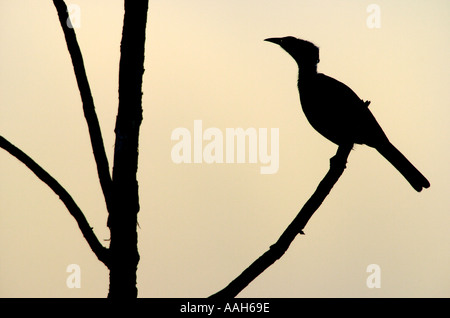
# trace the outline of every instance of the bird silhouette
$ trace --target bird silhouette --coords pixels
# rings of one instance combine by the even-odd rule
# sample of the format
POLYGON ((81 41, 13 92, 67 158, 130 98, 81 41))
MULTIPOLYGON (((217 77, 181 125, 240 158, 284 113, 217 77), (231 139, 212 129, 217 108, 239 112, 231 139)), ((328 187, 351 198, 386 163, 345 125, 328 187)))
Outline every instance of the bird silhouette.
POLYGON ((352 89, 335 79, 317 72, 317 65, 319 61, 319 48, 310 42, 290 36, 279 38, 269 38, 264 40, 280 45, 297 62, 299 69, 298 84, 301 106, 309 123, 322 135, 337 145, 365 144, 376 149, 382 155, 403 175, 417 192, 431 185, 428 181, 388 139, 368 107, 371 102, 360 99, 352 89))

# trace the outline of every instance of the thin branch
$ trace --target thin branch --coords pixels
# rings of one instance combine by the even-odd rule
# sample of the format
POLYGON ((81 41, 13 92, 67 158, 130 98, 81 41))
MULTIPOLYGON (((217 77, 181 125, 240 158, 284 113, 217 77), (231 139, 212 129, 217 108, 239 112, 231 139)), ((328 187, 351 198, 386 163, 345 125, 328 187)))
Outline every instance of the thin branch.
POLYGON ((232 298, 238 295, 245 287, 283 255, 289 247, 292 242, 298 234, 304 234, 303 230, 309 220, 322 203, 342 174, 346 166, 346 162, 353 145, 340 146, 335 156, 330 159, 330 169, 321 182, 314 193, 306 203, 292 222, 286 229, 275 244, 267 251, 255 261, 227 286, 223 289, 215 294, 211 295, 210 298, 232 298))
POLYGON ((49 174, 27 155, 22 151, 4 138, 5 137, 0 136, 0 147, 6 150, 29 168, 35 175, 52 189, 59 197, 76 221, 82 233, 92 250, 101 262, 102 261, 108 268, 109 264, 109 250, 101 244, 90 226, 83 213, 66 190, 49 174))
POLYGON ((112 181, 107 157, 105 151, 100 126, 96 113, 94 103, 84 65, 82 54, 79 47, 74 29, 66 25, 69 18, 66 3, 62 0, 52 0, 55 6, 58 14, 61 26, 63 30, 69 53, 71 57, 77 82, 83 105, 84 115, 88 126, 93 152, 97 167, 98 176, 105 199, 106 204, 109 212, 111 210, 112 202, 112 181))

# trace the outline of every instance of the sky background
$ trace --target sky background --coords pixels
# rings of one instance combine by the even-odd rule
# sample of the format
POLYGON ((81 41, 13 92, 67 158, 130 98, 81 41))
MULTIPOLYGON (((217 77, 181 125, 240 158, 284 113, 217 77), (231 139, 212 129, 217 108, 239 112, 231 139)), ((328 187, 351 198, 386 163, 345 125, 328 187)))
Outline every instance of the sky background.
MULTIPOLYGON (((239 297, 450 297, 450 124, 450 63, 450 2, 446 0, 420 1, 369 1, 355 0, 325 1, 247 0, 207 1, 155 0, 149 4, 143 96, 144 119, 141 127, 138 177, 140 188, 138 297, 206 297, 222 289, 274 243, 313 192, 329 168, 329 161, 338 147, 322 137, 308 123, 301 109, 296 84, 298 68, 291 57, 264 38, 291 35, 314 42, 321 49, 318 70, 347 84, 363 99, 372 101, 370 108, 390 139, 431 182, 431 188, 419 193, 374 149, 357 145, 350 155, 346 171, 305 228, 306 236, 298 236, 284 256, 243 290, 239 297), (170 139, 173 130, 182 126, 193 132, 193 120, 202 120, 203 128, 216 127, 225 133, 226 128, 279 128, 279 169, 276 174, 260 175, 261 164, 174 164, 170 155, 175 142, 170 139), (381 288, 368 288, 366 267, 377 263, 381 270, 381 288), (372 2, 380 7, 381 28, 368 28, 366 21, 370 14, 365 10, 372 2)), ((101 242, 108 246, 107 213, 98 180, 81 102, 65 40, 52 1, 0 1, 0 134, 27 153, 62 184, 80 206, 101 242)), ((107 297, 109 272, 90 250, 74 220, 57 196, 19 161, 1 149, 0 158, 0 297, 107 297), (81 268, 81 288, 68 288, 66 267, 75 263, 81 268)), ((118 66, 123 14, 123 1, 70 1, 80 7, 81 26, 76 29, 104 138, 105 146, 112 167, 114 128, 118 102, 118 66)))

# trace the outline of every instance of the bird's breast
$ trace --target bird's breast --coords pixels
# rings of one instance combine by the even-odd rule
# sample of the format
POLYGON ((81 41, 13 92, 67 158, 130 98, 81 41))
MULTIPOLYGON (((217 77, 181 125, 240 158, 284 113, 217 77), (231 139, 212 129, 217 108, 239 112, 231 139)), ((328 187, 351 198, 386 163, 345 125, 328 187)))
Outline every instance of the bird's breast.
POLYGON ((301 85, 299 82, 299 90, 301 106, 306 118, 313 128, 323 136, 334 143, 339 144, 348 138, 347 136, 349 132, 348 129, 353 125, 348 122, 350 118, 346 117, 340 106, 334 101, 332 99, 329 92, 320 91, 320 88, 309 86, 311 85, 301 85))

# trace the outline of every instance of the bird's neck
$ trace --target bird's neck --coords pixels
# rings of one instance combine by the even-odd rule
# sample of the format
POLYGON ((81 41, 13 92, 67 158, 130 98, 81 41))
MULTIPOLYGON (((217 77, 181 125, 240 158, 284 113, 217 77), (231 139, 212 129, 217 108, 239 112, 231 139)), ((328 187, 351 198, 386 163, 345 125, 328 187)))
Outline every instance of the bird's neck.
POLYGON ((311 79, 315 78, 316 75, 317 77, 317 64, 315 64, 303 65, 299 64, 299 76, 298 80, 300 84, 301 83, 307 82, 311 79))

